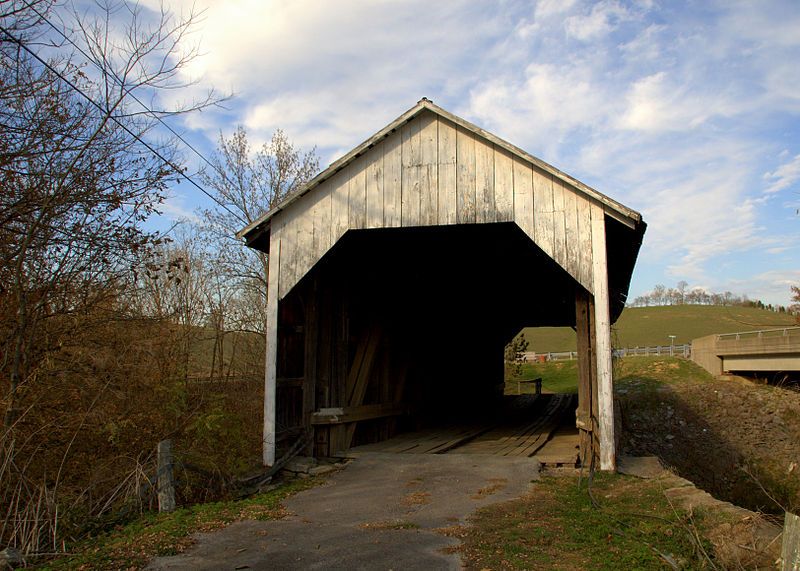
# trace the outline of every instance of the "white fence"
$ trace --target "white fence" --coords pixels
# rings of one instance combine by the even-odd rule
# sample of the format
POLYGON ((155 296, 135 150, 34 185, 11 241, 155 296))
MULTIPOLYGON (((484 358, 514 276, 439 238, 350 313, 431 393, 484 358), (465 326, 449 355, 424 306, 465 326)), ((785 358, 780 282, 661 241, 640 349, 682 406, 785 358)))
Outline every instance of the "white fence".
MULTIPOLYGON (((647 347, 621 348, 617 348, 613 350, 613 356, 618 357, 647 356, 674 356, 688 358, 691 356, 691 344, 682 344, 680 345, 671 345, 647 347)), ((565 352, 548 352, 544 353, 528 352, 524 353, 526 362, 537 362, 554 361, 573 360, 577 359, 578 351, 567 351, 565 352)))

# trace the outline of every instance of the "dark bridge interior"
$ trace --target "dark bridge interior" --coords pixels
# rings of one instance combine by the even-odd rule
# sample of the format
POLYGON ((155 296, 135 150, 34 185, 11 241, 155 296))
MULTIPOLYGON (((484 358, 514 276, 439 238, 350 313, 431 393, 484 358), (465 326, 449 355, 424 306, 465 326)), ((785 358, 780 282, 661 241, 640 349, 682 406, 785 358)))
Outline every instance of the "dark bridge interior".
MULTIPOLYGON (((524 326, 574 326, 576 290, 582 287, 524 234, 513 222, 478 225, 349 231, 280 303, 278 363, 278 436, 314 428, 314 453, 322 456, 335 455, 351 446, 385 439, 405 428, 418 428, 432 422, 494 414, 503 390, 503 347, 524 326), (349 417, 359 422, 340 422, 349 417)), ((613 321, 622 310, 635 255, 632 251, 630 262, 618 251, 608 259, 613 321)), ((607 218, 608 248, 630 244, 629 229, 607 218)))

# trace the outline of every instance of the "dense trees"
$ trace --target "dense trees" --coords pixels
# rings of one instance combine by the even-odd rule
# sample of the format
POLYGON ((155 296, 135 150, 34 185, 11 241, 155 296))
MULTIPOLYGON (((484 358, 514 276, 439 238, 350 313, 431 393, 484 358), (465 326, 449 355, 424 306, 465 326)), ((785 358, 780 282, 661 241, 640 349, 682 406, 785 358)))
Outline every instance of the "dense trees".
POLYGON ((155 440, 172 433, 196 434, 203 408, 188 401, 189 387, 174 382, 179 355, 191 355, 182 338, 196 320, 187 299, 196 291, 174 286, 188 283, 188 256, 145 228, 144 223, 162 204, 167 186, 182 169, 174 143, 160 139, 156 129, 164 117, 214 104, 214 95, 178 109, 159 106, 161 91, 182 88, 179 71, 193 55, 181 44, 192 25, 192 17, 182 20, 126 2, 91 5, 93 12, 77 14, 71 4, 54 7, 51 1, 4 0, 0 4, 0 313, 0 402, 4 411, 4 427, 0 439, 0 503, 3 515, 1 544, 15 546, 26 552, 56 549, 92 517, 108 511, 126 497, 138 497, 140 486, 131 481, 155 440), (168 286, 146 290, 161 275, 168 286))
POLYGON ((173 437, 180 460, 202 471, 202 486, 193 487, 191 473, 182 474, 184 499, 208 493, 208 474, 232 474, 260 464, 260 415, 263 386, 266 256, 244 249, 234 234, 315 174, 319 164, 314 152, 301 153, 280 130, 263 146, 252 150, 243 127, 220 139, 218 149, 198 179, 219 207, 198 212, 199 223, 185 222, 165 236, 147 230, 146 220, 159 210, 171 182, 184 175, 176 141, 164 138, 163 119, 216 104, 214 93, 178 109, 160 106, 161 92, 183 88, 180 71, 194 54, 185 42, 193 15, 181 20, 124 0, 86 6, 45 0, 0 0, 0 371, 0 406, 5 414, 0 447, 0 543, 28 554, 59 551, 68 540, 148 505, 151 497, 152 454, 159 439, 173 437))

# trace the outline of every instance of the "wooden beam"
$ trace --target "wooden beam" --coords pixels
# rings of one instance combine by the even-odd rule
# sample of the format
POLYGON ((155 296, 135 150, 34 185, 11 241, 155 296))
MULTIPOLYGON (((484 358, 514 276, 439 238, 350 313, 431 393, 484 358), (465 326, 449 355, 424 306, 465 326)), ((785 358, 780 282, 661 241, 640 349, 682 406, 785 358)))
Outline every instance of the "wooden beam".
POLYGON ((327 408, 323 408, 318 411, 313 413, 311 417, 311 424, 316 425, 333 425, 387 417, 398 416, 406 412, 406 407, 397 403, 385 403, 381 404, 374 404, 355 406, 327 408))
POLYGON ((278 319, 278 292, 281 228, 274 228, 270 237, 270 253, 268 263, 268 281, 266 323, 266 352, 264 406, 264 422, 262 444, 262 461, 265 466, 271 466, 275 463, 276 445, 276 401, 277 369, 278 319))
POLYGON ((358 346, 355 357, 347 378, 347 391, 348 395, 347 402, 349 406, 357 406, 362 404, 365 394, 369 377, 377 350, 379 340, 379 336, 377 327, 373 325, 368 330, 366 334, 361 340, 358 346))
MULTIPOLYGON (((361 405, 364 399, 380 339, 380 331, 377 325, 373 323, 369 328, 365 338, 363 338, 357 350, 355 359, 348 378, 348 392, 349 396, 348 405, 352 407, 361 405), (361 354, 361 358, 359 362, 359 354, 361 354)), ((356 426, 356 422, 347 425, 343 441, 341 442, 342 450, 350 449, 356 426)))
POLYGON ((592 205, 592 244, 594 295, 594 310, 593 320, 596 339, 597 387, 598 427, 600 443, 600 469, 606 471, 612 471, 616 469, 615 451, 612 364, 612 354, 610 324, 610 312, 605 228, 605 214, 600 206, 592 205))
POLYGON ((800 517, 790 512, 785 512, 785 519, 783 531, 782 548, 781 556, 782 562, 782 571, 796 571, 800 570, 800 517))
POLYGON ((588 465, 597 452, 593 445, 593 433, 595 429, 593 418, 593 386, 592 377, 593 369, 592 365, 593 357, 592 351, 591 318, 591 294, 578 285, 576 289, 576 325, 578 364, 578 406, 576 410, 576 424, 580 434, 580 456, 582 463, 588 465))
POLYGON ((277 386, 284 388, 292 387, 299 388, 303 387, 304 383, 304 377, 278 377, 276 380, 277 386))
POLYGON ((313 455, 313 429, 311 421, 311 416, 316 407, 316 394, 319 334, 319 319, 318 314, 319 296, 318 279, 315 275, 311 280, 306 292, 304 335, 305 333, 304 362, 303 402, 303 410, 302 414, 303 424, 310 431, 309 452, 313 455))

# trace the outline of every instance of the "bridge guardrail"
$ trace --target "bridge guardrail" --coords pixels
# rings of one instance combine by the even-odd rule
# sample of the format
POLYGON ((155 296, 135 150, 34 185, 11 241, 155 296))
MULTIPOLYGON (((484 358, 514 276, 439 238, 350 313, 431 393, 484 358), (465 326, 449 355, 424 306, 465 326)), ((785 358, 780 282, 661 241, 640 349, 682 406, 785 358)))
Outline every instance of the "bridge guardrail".
POLYGON ((751 338, 776 337, 787 337, 796 335, 800 335, 800 326, 788 326, 790 327, 775 328, 752 331, 739 332, 735 333, 717 334, 717 341, 737 340, 751 338))
MULTIPOLYGON (((691 354, 691 343, 685 344, 644 347, 624 348, 617 348, 613 349, 613 356, 618 357, 649 356, 674 356, 690 358, 691 354)), ((578 357, 577 351, 565 351, 563 352, 545 352, 541 353, 533 352, 525 352, 526 362, 536 362, 574 360, 578 357)))

